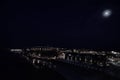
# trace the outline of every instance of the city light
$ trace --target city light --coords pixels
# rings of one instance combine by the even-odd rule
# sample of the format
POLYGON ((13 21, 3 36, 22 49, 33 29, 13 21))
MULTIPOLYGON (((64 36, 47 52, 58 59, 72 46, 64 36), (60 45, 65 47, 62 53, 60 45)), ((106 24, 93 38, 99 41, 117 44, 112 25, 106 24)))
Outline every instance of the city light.
MULTIPOLYGON (((115 51, 108 51, 110 52, 102 51, 97 51, 89 50, 73 49, 62 48, 48 47, 32 47, 34 48, 18 49, 10 49, 11 52, 16 53, 20 53, 22 55, 28 60, 35 66, 38 68, 38 65, 41 64, 44 66, 48 66, 48 68, 52 68, 52 65, 53 63, 50 61, 61 61, 61 62, 73 65, 80 66, 87 68, 93 69, 96 70, 101 70, 99 71, 103 70, 101 68, 113 66, 118 67, 116 66, 120 66, 120 53, 115 51)), ((57 67, 54 67, 55 65, 53 67, 55 68, 57 67)))
POLYGON ((22 49, 10 49, 11 52, 22 52, 22 49))

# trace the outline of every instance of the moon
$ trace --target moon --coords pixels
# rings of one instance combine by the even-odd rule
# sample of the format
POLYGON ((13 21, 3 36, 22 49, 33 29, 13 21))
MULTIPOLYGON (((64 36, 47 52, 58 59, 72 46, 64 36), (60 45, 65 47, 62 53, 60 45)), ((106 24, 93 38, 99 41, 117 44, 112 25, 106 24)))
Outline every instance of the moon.
POLYGON ((113 12, 109 9, 105 10, 104 10, 102 14, 103 17, 106 18, 110 17, 112 13, 113 12))

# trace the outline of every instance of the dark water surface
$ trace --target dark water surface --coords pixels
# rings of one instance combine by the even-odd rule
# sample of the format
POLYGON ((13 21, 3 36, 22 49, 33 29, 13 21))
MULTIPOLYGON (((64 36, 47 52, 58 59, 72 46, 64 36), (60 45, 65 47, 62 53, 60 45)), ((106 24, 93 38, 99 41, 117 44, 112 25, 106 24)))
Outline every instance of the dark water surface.
POLYGON ((80 68, 80 67, 69 64, 61 63, 56 63, 57 67, 58 68, 54 69, 62 75, 65 76, 67 80, 120 80, 120 79, 119 79, 115 77, 110 75, 103 72, 101 72, 94 70, 84 68, 80 68))

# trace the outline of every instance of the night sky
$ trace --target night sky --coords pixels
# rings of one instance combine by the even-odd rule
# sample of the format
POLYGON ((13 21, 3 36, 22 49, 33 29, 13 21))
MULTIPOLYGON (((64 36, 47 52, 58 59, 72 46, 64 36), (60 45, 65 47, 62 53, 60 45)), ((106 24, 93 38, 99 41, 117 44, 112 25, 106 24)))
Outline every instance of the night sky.
POLYGON ((40 1, 42 0, 36 1, 28 1, 8 0, 10 1, 1 3, 1 20, 5 22, 0 23, 2 24, 1 25, 4 30, 0 30, 2 31, 2 35, 6 44, 7 41, 7 47, 17 47, 36 46, 40 46, 41 44, 53 46, 63 47, 67 47, 88 48, 104 48, 102 49, 109 48, 120 48, 120 4, 119 0, 85 0, 73 1, 60 2, 56 0, 57 1, 50 1, 52 0, 46 1, 40 1), (107 12, 105 13, 107 10, 111 12, 107 14, 107 12))

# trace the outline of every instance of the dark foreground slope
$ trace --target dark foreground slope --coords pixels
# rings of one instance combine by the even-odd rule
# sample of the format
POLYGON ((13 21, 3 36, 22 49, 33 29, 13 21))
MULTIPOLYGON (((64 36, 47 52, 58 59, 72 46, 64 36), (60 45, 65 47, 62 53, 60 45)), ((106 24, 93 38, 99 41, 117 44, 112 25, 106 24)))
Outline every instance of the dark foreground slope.
POLYGON ((12 53, 5 51, 7 52, 1 52, 0 55, 0 80, 65 80, 63 77, 55 72, 48 69, 40 70, 39 68, 39 70, 35 68, 28 62, 23 58, 18 55, 12 53))

